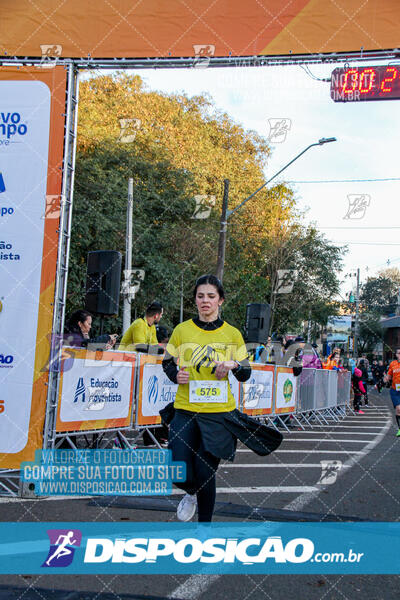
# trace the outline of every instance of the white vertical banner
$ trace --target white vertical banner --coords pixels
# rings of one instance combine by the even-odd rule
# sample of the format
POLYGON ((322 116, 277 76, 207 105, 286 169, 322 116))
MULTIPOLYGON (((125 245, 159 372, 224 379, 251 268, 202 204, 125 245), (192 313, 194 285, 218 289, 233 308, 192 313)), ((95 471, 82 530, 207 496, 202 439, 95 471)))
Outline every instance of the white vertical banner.
POLYGON ((51 93, 45 82, 32 80, 0 80, 0 264, 1 274, 0 297, 1 306, 0 319, 0 384, 2 407, 0 418, 0 453, 17 453, 25 447, 28 438, 34 373, 43 252, 48 163, 51 93))

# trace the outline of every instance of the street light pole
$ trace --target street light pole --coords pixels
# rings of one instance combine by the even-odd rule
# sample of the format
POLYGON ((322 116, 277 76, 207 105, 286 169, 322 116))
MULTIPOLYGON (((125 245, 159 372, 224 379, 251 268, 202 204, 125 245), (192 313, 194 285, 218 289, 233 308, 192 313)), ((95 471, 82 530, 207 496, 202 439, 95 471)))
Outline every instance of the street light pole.
POLYGON ((224 191, 222 207, 220 222, 220 227, 218 247, 218 256, 217 261, 216 276, 220 279, 221 283, 223 279, 225 256, 227 225, 228 202, 229 194, 229 180, 225 178, 224 183, 224 191))
POLYGON ((131 279, 132 261, 132 224, 133 202, 133 178, 129 178, 128 185, 127 217, 126 222, 126 241, 125 264, 124 292, 123 305, 123 331, 125 332, 128 328, 131 322, 131 296, 129 293, 129 288, 131 279))
POLYGON ((357 360, 358 356, 358 340, 359 334, 358 336, 359 330, 359 298, 360 276, 360 270, 361 269, 357 268, 357 277, 356 298, 355 297, 356 305, 355 320, 354 343, 354 356, 357 360))
POLYGON ((229 180, 224 180, 224 195, 222 207, 220 223, 221 225, 219 235, 217 269, 217 275, 221 281, 223 277, 227 228, 228 219, 241 208, 253 197, 266 186, 311 148, 317 146, 336 141, 336 137, 330 138, 321 138, 318 142, 311 144, 307 147, 276 173, 254 192, 242 201, 238 206, 231 210, 227 209, 228 202, 229 184, 229 180))

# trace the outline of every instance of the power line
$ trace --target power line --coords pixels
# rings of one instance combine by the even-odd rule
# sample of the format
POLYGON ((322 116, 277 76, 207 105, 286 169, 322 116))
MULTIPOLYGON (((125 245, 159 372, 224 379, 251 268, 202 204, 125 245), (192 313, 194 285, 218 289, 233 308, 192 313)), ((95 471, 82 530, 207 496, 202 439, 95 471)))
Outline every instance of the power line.
POLYGON ((336 244, 341 245, 360 245, 381 246, 400 246, 400 243, 371 242, 345 242, 341 243, 339 242, 335 242, 336 244))
POLYGON ((383 229, 387 230, 396 229, 400 229, 400 227, 396 226, 352 226, 348 227, 344 226, 326 226, 328 227, 321 226, 317 226, 318 229, 341 229, 346 230, 346 229, 350 230, 357 229, 365 229, 378 230, 383 229))
POLYGON ((395 177, 391 178, 385 178, 363 179, 357 179, 335 180, 290 180, 285 183, 305 184, 309 183, 313 184, 330 183, 350 183, 375 182, 396 181, 400 181, 400 177, 395 177))

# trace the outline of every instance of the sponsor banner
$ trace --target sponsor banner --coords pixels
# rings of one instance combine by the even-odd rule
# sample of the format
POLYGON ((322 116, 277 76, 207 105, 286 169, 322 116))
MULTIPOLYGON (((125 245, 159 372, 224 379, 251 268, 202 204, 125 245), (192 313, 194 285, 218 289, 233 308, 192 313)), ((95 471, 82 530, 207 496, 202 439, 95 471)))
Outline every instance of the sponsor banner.
POLYGON ((65 574, 256 574, 398 574, 400 570, 400 523, 272 523, 268 522, 256 523, 142 523, 82 522, 76 523, 54 522, 41 523, 21 522, 16 523, 4 522, 2 526, 0 573, 65 574))
POLYGON ((60 66, 47 73, 33 67, 8 68, 0 67, 0 254, 1 274, 0 347, 0 468, 19 468, 21 460, 33 459, 35 449, 41 447, 47 390, 48 371, 45 367, 49 354, 49 338, 52 324, 59 223, 64 135, 66 71, 60 66), (53 198, 54 209, 51 213, 45 212, 49 197, 53 198))
POLYGON ((111 495, 115 496, 172 495, 172 482, 184 482, 186 478, 186 463, 172 461, 172 452, 168 450, 132 449, 128 450, 112 449, 106 450, 93 449, 89 450, 37 450, 35 462, 25 462, 21 464, 21 480, 34 486, 35 495, 68 495, 73 496, 80 495, 111 495))
POLYGON ((174 402, 178 386, 170 381, 162 369, 162 359, 152 356, 141 354, 139 357, 139 379, 137 403, 136 418, 136 425, 140 426, 161 424, 161 419, 159 415, 159 411, 171 402, 174 402))
POLYGON ((122 353, 110 351, 96 352, 66 348, 65 352, 67 357, 62 364, 62 373, 60 378, 59 399, 56 428, 57 432, 128 427, 130 424, 134 393, 134 381, 136 358, 135 353, 122 353))
POLYGON ((275 414, 293 413, 296 409, 296 399, 297 379, 294 375, 292 369, 287 367, 277 367, 276 374, 275 399, 275 414))
POLYGON ((260 415, 267 415, 272 414, 273 408, 274 373, 275 369, 274 366, 251 363, 252 370, 250 379, 243 383, 243 412, 247 414, 255 416, 260 415))

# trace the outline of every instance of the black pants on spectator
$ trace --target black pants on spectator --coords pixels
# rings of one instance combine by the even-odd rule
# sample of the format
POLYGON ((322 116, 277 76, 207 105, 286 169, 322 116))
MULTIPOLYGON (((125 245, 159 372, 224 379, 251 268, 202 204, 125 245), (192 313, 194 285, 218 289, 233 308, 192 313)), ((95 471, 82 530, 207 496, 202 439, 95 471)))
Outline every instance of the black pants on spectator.
POLYGON ((186 482, 176 482, 177 487, 192 495, 196 493, 198 505, 198 522, 211 522, 215 503, 216 493, 216 485, 215 474, 219 465, 220 459, 205 450, 200 430, 195 417, 176 411, 173 419, 170 424, 168 448, 172 450, 172 461, 182 461, 186 463, 186 482))
POLYGON ((353 403, 354 411, 358 412, 360 410, 361 400, 361 394, 354 393, 354 398, 353 403))

